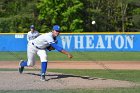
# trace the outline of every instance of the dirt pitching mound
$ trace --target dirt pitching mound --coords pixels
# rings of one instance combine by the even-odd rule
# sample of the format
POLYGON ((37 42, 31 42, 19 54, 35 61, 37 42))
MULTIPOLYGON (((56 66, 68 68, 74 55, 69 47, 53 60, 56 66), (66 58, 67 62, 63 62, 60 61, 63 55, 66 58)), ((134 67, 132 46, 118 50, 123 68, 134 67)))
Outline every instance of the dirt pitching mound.
POLYGON ((96 78, 92 77, 81 76, 69 75, 58 73, 54 73, 48 72, 46 76, 46 79, 48 80, 44 81, 45 82, 39 80, 40 76, 38 72, 36 71, 30 72, 32 71, 26 71, 25 73, 21 74, 17 73, 19 72, 11 71, 12 72, 6 71, 0 71, 0 90, 27 90, 44 89, 48 90, 51 89, 53 90, 58 89, 68 89, 87 88, 107 88, 124 87, 122 88, 130 87, 134 87, 139 85, 131 82, 126 81, 122 81, 109 79, 96 78))

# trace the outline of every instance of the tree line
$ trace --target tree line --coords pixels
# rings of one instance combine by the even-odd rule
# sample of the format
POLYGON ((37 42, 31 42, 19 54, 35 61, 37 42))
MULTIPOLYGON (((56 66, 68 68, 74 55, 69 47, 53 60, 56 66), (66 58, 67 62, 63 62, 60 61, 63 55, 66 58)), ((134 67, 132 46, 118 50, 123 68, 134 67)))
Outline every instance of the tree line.
POLYGON ((3 33, 26 33, 30 30, 29 27, 33 24, 39 32, 43 33, 46 32, 51 31, 53 25, 58 24, 62 27, 61 28, 62 32, 139 32, 140 30, 140 0, 0 0, 0 32, 3 33), (95 24, 92 24, 92 21, 95 21, 95 24))

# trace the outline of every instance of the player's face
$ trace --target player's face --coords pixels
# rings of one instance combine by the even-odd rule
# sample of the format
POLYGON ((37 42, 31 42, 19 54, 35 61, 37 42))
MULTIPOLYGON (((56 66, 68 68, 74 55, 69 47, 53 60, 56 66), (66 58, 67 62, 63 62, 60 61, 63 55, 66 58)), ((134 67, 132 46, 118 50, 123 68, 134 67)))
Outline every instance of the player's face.
POLYGON ((53 35, 54 37, 58 36, 60 32, 53 30, 53 35))
POLYGON ((34 30, 34 28, 31 28, 32 33, 34 30))

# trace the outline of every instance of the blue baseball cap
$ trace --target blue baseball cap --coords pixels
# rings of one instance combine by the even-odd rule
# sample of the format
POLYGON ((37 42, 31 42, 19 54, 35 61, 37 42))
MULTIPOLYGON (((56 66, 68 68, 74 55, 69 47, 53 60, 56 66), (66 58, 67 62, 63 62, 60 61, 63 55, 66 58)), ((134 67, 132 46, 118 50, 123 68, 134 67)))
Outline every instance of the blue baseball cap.
POLYGON ((31 24, 30 29, 34 29, 35 28, 33 24, 32 26, 31 24))
POLYGON ((58 25, 54 25, 53 27, 53 31, 54 30, 58 32, 60 32, 60 26, 58 25))

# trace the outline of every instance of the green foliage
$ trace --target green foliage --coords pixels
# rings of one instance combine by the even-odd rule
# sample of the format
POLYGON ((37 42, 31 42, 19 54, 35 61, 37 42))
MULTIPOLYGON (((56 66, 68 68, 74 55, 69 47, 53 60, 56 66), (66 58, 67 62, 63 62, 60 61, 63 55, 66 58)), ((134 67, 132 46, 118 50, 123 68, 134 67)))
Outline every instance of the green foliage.
POLYGON ((0 32, 4 33, 7 32, 17 32, 15 33, 24 32, 24 33, 28 32, 30 24, 34 24, 36 27, 36 29, 43 33, 43 32, 47 32, 51 30, 53 25, 58 23, 61 27, 62 32, 96 32, 108 32, 112 31, 114 32, 121 31, 119 32, 130 31, 140 31, 140 1, 138 0, 28 0, 30 1, 24 0, 0 0, 0 32), (91 24, 92 21, 96 21, 96 24, 91 24))
POLYGON ((0 32, 6 33, 11 32, 17 32, 15 33, 24 32, 28 32, 29 28, 30 25, 32 24, 36 24, 35 21, 36 23, 36 18, 35 14, 36 8, 34 8, 35 6, 35 1, 31 0, 31 1, 26 2, 27 0, 3 0, 5 1, 0 1, 0 2, 2 6, 1 8, 3 9, 0 11, 0 32), (34 2, 34 4, 31 3, 34 2))
POLYGON ((139 15, 140 15, 140 8, 137 8, 133 10, 133 13, 139 15))
POLYGON ((94 12, 92 14, 92 16, 96 22, 96 23, 95 27, 96 31, 106 31, 104 32, 109 31, 107 32, 114 31, 112 32, 121 31, 119 32, 124 31, 122 32, 127 31, 133 31, 133 28, 136 28, 134 24, 132 23, 134 22, 133 15, 135 15, 135 13, 132 14, 133 9, 136 9, 137 8, 135 4, 140 1, 136 0, 108 0, 95 0, 90 3, 92 3, 92 7, 89 7, 89 10, 94 12), (132 3, 133 1, 133 5, 132 3))
POLYGON ((74 31, 78 32, 76 31, 80 32, 83 31, 82 25, 82 21, 83 22, 81 18, 83 17, 81 16, 80 15, 81 10, 82 12, 83 4, 79 1, 81 0, 60 0, 62 1, 58 0, 42 0, 37 6, 40 11, 38 12, 40 13, 39 18, 40 20, 44 20, 48 23, 45 24, 50 26, 51 27, 53 26, 51 25, 57 24, 61 25, 61 29, 63 32, 67 32, 71 31, 76 32, 74 31))
POLYGON ((140 16, 139 15, 135 15, 134 17, 133 15, 134 23, 135 27, 138 29, 140 29, 140 16))

